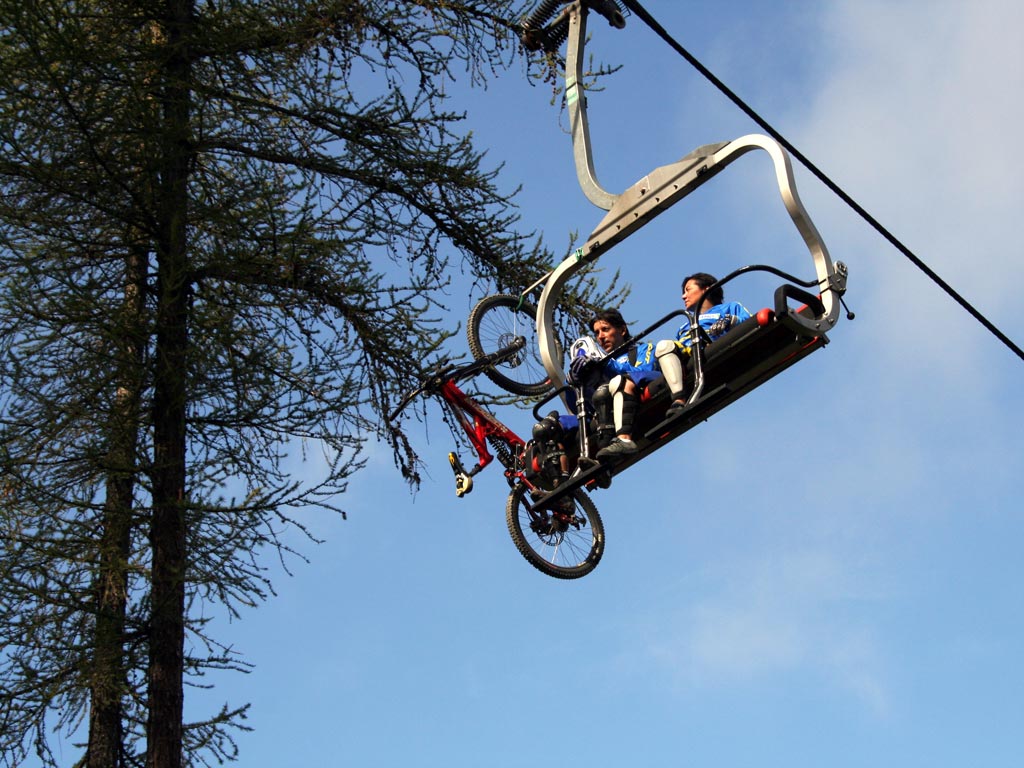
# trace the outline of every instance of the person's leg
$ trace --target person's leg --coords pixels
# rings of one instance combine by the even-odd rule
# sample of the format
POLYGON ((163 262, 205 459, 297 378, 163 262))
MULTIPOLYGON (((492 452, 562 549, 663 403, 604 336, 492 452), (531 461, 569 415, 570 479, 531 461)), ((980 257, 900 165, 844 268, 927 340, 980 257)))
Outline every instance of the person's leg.
POLYGON ((595 414, 599 436, 603 439, 607 439, 614 435, 613 397, 607 384, 601 384, 594 392, 591 399, 595 414))
POLYGON ((637 403, 635 384, 627 376, 617 376, 608 383, 608 389, 612 398, 613 415, 616 437, 609 445, 597 452, 597 458, 602 458, 635 453, 638 448, 631 438, 637 403))
POLYGON ((660 369, 671 394, 672 401, 668 409, 669 413, 679 410, 685 405, 685 377, 684 350, 677 342, 669 340, 661 340, 656 346, 655 354, 660 369))

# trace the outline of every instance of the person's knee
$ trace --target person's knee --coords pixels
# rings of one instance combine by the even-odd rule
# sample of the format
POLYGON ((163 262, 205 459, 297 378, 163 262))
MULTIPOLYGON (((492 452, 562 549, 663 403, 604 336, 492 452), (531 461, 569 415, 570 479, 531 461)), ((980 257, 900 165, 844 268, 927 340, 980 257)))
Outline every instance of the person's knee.
POLYGON ((659 359, 664 357, 667 355, 677 355, 679 350, 678 344, 672 340, 661 340, 656 344, 655 351, 655 356, 659 359))
POLYGON ((617 375, 610 380, 607 386, 609 393, 613 396, 620 394, 632 394, 635 390, 635 385, 631 379, 627 376, 621 375, 617 375))
POLYGON ((562 437, 563 433, 563 429, 557 414, 553 412, 534 425, 532 432, 533 439, 541 443, 558 442, 562 437))
POLYGON ((659 368, 670 390, 673 399, 679 399, 683 396, 684 387, 685 353, 682 347, 674 341, 668 340, 663 340, 658 342, 655 353, 659 368))

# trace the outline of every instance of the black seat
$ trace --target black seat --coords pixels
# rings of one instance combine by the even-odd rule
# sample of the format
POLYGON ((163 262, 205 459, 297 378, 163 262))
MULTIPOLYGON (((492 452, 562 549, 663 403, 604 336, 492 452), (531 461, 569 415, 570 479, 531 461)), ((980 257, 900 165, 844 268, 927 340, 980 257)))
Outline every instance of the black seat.
MULTIPOLYGON (((804 325, 786 322, 790 312, 812 317, 821 314, 821 302, 815 297, 791 286, 785 285, 776 291, 775 309, 764 308, 702 349, 703 386, 699 397, 673 418, 666 420, 664 415, 672 399, 662 376, 650 381, 640 394, 633 434, 638 450, 611 463, 593 467, 576 475, 537 503, 540 508, 546 508, 575 488, 584 487, 593 490, 599 480, 613 477, 815 351, 829 343, 825 333, 809 337, 804 325), (792 297, 806 302, 795 311, 787 306, 792 297)), ((686 390, 688 394, 694 391, 695 365, 691 359, 686 371, 686 390)))

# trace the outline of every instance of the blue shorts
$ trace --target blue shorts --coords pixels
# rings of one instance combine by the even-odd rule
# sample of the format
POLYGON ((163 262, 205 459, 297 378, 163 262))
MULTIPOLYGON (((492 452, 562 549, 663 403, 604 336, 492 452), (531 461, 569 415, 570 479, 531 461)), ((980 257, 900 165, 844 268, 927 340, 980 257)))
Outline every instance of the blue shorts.
POLYGON ((651 371, 638 371, 629 373, 629 378, 639 387, 643 387, 662 376, 661 372, 657 370, 653 370, 651 371))

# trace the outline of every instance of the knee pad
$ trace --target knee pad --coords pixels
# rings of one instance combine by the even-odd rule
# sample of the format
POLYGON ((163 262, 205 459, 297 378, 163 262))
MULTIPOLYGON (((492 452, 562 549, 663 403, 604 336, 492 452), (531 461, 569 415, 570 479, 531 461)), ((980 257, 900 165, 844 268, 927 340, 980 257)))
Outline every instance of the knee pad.
POLYGON ((591 401, 594 408, 599 430, 612 428, 613 418, 612 414, 613 408, 613 398, 608 386, 603 384, 597 388, 592 396, 591 401))
POLYGON ((533 439, 540 443, 556 442, 561 439, 563 430, 556 411, 552 413, 534 425, 532 432, 533 439))
POLYGON ((673 399, 682 399, 684 387, 685 350, 675 341, 663 340, 656 345, 656 356, 659 367, 669 388, 673 399))
POLYGON ((679 350, 679 346, 678 343, 672 340, 662 340, 657 343, 655 350, 656 358, 661 358, 669 354, 678 354, 679 350))
POLYGON ((624 393, 626 385, 630 380, 628 376, 622 375, 618 375, 609 380, 607 387, 611 395, 613 396, 620 393, 624 393))

